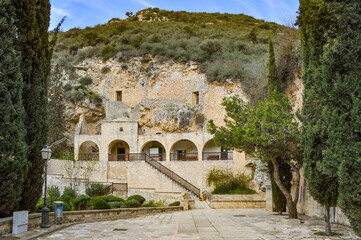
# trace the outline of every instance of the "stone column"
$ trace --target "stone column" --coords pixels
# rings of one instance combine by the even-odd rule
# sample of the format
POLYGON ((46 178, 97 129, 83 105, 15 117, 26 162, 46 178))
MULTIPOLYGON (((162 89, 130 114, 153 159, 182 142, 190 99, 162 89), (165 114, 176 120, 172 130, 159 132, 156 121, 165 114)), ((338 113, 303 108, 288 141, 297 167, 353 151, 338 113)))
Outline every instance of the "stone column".
POLYGON ((266 211, 271 212, 273 212, 273 207, 272 190, 272 186, 270 180, 267 180, 266 184, 265 182, 266 192, 266 211))

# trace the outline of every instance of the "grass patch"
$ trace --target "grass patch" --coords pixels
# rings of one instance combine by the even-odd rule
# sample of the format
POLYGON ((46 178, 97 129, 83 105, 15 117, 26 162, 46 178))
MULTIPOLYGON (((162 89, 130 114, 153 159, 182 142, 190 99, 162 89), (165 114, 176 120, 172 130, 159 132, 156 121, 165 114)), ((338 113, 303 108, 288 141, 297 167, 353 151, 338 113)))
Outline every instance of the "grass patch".
MULTIPOLYGON (((313 234, 316 234, 314 235, 321 236, 329 236, 325 234, 327 233, 323 232, 317 232, 313 234)), ((333 232, 332 231, 331 236, 342 236, 343 234, 335 232, 333 232)))

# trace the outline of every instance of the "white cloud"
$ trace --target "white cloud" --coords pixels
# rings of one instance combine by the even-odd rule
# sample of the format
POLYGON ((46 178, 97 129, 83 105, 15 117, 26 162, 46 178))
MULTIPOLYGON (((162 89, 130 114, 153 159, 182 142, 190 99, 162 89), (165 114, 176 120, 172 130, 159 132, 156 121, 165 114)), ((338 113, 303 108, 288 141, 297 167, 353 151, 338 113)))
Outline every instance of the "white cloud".
POLYGON ((59 8, 52 6, 51 9, 52 12, 57 15, 61 16, 65 16, 70 17, 72 16, 70 12, 70 11, 67 10, 62 8, 59 8))
POLYGON ((154 8, 155 6, 143 0, 133 0, 136 2, 146 7, 149 7, 154 8))
POLYGON ((263 0, 263 2, 265 2, 268 7, 274 9, 276 8, 276 5, 273 0, 263 0))

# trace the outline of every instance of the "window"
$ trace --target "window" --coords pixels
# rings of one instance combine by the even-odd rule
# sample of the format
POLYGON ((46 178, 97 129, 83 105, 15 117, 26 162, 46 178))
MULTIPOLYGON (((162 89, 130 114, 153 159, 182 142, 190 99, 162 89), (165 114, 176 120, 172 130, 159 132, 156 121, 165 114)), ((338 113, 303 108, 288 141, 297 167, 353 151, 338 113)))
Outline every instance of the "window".
POLYGON ((120 101, 121 103, 122 99, 122 91, 117 91, 116 94, 116 101, 120 101))
POLYGON ((198 92, 193 92, 192 97, 192 104, 199 104, 199 92, 197 91, 198 92))

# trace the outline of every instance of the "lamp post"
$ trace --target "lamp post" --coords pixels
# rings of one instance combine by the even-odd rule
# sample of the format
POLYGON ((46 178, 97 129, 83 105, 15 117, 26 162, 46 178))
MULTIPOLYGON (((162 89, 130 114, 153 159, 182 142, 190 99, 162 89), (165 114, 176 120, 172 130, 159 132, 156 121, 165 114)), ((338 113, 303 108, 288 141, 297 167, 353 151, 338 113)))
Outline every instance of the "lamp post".
POLYGON ((43 160, 45 161, 45 165, 44 182, 44 206, 41 211, 42 213, 42 222, 40 227, 44 228, 48 228, 50 227, 49 220, 49 214, 50 210, 47 206, 47 169, 48 161, 50 158, 52 153, 50 148, 48 147, 50 146, 45 146, 41 151, 43 160))

